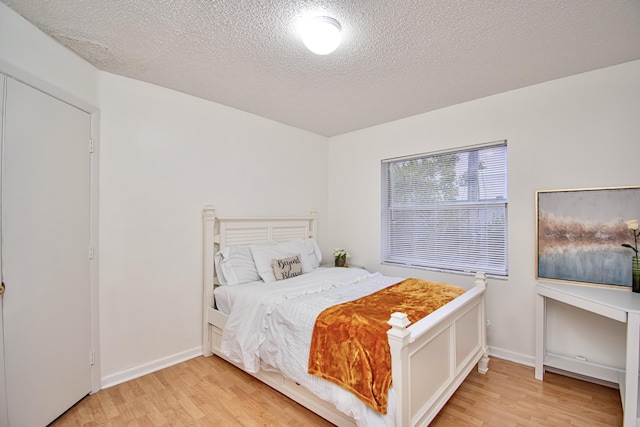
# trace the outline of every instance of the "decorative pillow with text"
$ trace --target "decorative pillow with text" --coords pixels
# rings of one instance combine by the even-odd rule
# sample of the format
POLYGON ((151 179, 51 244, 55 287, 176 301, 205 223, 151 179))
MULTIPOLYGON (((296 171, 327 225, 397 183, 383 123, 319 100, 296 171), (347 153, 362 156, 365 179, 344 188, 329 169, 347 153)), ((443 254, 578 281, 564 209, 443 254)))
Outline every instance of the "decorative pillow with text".
POLYGON ((276 280, 282 280, 298 276, 303 274, 302 262, 301 261, 300 254, 294 256, 286 258, 280 259, 273 259, 272 262, 273 272, 276 280))

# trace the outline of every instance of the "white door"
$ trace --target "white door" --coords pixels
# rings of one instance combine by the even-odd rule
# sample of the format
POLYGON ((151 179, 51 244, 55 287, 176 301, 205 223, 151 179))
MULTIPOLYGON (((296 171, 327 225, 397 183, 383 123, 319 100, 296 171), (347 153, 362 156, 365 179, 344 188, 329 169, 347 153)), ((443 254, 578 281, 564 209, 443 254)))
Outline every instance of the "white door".
POLYGON ((91 391, 91 330, 89 253, 90 235, 90 115, 13 79, 7 77, 2 165, 2 266, 6 289, 3 299, 4 352, 7 410, 10 427, 32 427, 45 426, 91 391))

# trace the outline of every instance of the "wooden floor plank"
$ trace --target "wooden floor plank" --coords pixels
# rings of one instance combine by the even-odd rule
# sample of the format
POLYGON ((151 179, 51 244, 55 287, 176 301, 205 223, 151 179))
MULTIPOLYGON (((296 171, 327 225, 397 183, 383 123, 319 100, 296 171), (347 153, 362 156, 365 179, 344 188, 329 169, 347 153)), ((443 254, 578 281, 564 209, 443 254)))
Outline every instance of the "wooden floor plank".
MULTIPOLYGON (((124 426, 157 427, 214 427, 218 426, 313 427, 328 427, 332 424, 271 389, 240 370, 216 357, 199 357, 154 373, 101 391, 84 399, 53 423, 51 427, 119 427, 124 426)), ((431 427, 617 427, 622 426, 622 412, 619 390, 547 372, 543 382, 535 380, 532 368, 493 357, 488 374, 484 375, 472 372, 432 423, 431 427)))

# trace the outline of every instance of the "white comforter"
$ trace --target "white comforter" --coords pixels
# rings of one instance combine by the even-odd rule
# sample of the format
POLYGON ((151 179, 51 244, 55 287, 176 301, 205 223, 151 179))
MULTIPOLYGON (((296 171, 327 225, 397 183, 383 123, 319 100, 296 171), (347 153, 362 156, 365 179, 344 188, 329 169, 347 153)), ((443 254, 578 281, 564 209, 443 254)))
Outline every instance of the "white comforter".
POLYGON ((319 397, 332 403, 342 412, 354 418, 358 426, 394 426, 395 400, 392 390, 390 390, 387 415, 380 415, 349 392, 336 385, 307 373, 309 350, 315 320, 321 311, 333 305, 353 300, 399 282, 401 278, 386 277, 379 274, 371 274, 362 269, 320 268, 311 273, 281 281, 269 283, 257 282, 243 285, 218 287, 215 292, 217 301, 224 301, 224 310, 230 314, 223 332, 221 349, 224 355, 233 361, 240 364, 249 372, 256 372, 260 369, 277 369, 286 376, 307 388, 319 397))

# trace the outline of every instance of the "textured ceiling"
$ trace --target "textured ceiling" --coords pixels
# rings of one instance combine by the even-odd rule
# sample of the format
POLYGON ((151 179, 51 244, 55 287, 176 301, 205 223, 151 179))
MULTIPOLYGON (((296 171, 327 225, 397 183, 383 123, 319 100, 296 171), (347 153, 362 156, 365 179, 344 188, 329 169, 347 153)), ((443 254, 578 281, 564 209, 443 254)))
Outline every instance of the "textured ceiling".
POLYGON ((323 135, 332 136, 505 91, 637 59, 640 59, 640 0, 153 0, 150 0, 1 0, 36 26, 102 70, 167 87, 323 135), (343 42, 334 53, 320 57, 306 50, 296 31, 297 21, 313 15, 329 15, 340 21, 343 29, 343 42))

